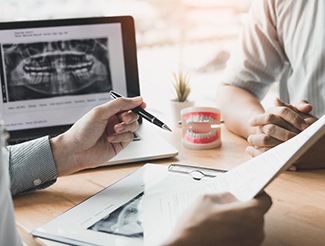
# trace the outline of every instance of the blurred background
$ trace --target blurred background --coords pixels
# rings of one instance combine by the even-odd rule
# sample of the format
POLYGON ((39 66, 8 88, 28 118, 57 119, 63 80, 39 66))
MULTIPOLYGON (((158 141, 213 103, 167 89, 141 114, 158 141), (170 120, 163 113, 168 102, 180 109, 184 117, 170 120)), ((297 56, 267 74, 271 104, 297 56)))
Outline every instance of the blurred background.
MULTIPOLYGON (((25 20, 102 16, 131 15, 135 18, 138 52, 138 58, 141 92, 150 107, 156 110, 162 106, 163 100, 170 100, 175 96, 172 87, 173 72, 181 70, 189 73, 192 90, 190 97, 199 106, 214 106, 216 88, 220 80, 231 50, 234 45, 250 6, 252 0, 126 0, 0 0, 0 21, 25 20), (154 94, 163 95, 160 101, 150 95, 154 94)), ((269 99, 265 98, 265 104, 269 104, 269 99)))
POLYGON ((90 1, 86 0, 1 0, 0 5, 0 20, 5 21, 10 20, 68 18, 86 16, 127 15, 132 15, 136 21, 138 40, 139 47, 144 47, 162 45, 172 45, 181 42, 199 42, 218 41, 224 39, 231 39, 237 36, 239 29, 249 7, 251 0, 243 0, 239 1, 233 0, 133 0, 94 0, 90 1))

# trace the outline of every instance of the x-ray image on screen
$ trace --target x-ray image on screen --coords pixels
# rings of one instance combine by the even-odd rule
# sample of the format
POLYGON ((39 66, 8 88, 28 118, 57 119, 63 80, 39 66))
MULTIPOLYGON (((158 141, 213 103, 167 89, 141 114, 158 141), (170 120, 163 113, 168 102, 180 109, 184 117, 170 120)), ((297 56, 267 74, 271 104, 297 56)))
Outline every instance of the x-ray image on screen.
POLYGON ((79 95, 95 93, 108 92, 112 87, 109 63, 108 38, 100 38, 96 39, 75 39, 58 41, 12 44, 3 44, 4 67, 6 76, 8 96, 7 101, 14 101, 35 99, 53 97, 68 95, 79 95))
POLYGON ((137 196, 114 211, 104 218, 97 222, 87 229, 112 234, 121 235, 129 237, 143 238, 143 231, 141 213, 141 201, 143 196, 143 192, 137 196))

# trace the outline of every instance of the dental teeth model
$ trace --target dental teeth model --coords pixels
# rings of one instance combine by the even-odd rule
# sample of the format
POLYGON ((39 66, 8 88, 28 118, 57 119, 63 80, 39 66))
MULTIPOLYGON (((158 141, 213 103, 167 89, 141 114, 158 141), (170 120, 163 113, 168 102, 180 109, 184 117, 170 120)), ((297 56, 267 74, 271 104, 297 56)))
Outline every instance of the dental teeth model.
POLYGON ((183 109, 181 112, 182 118, 182 141, 184 146, 188 148, 195 149, 208 149, 217 147, 221 145, 220 117, 220 112, 218 109, 210 107, 191 107, 183 109))

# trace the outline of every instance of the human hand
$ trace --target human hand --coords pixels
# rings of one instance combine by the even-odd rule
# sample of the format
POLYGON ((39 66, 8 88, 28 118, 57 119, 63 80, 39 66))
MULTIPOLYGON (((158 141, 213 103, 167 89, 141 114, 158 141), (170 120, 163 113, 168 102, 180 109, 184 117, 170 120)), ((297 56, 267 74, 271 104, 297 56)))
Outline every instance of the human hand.
POLYGON ((66 132, 50 140, 53 154, 59 176, 65 175, 87 168, 91 168, 104 165, 113 157, 127 146, 133 140, 133 134, 138 128, 138 115, 129 110, 138 106, 145 107, 146 105, 140 96, 133 98, 120 98, 106 103, 96 107, 91 110, 81 118, 66 132))
POLYGON ((311 114, 309 113, 312 111, 313 107, 312 105, 308 103, 309 102, 305 100, 301 100, 297 105, 291 105, 283 102, 278 98, 276 98, 274 104, 275 102, 275 106, 285 106, 297 112, 304 120, 307 124, 309 126, 319 119, 311 114))
MULTIPOLYGON (((289 170, 293 170, 294 171, 298 169, 316 169, 325 168, 325 159, 324 152, 325 140, 325 136, 322 136, 314 145, 314 146, 301 156, 289 170)), ((279 100, 277 101, 278 105, 285 106, 292 108, 298 112, 303 118, 308 125, 309 126, 319 119, 318 118, 310 114, 310 113, 312 109, 312 105, 308 103, 308 102, 304 100, 300 101, 300 103, 295 106, 289 105, 284 103, 279 100)))
POLYGON ((264 238, 264 215, 268 210, 272 204, 271 198, 266 193, 262 193, 252 200, 245 202, 238 201, 232 194, 228 193, 216 194, 205 195, 201 197, 187 210, 186 210, 178 221, 176 227, 168 241, 164 245, 190 246, 195 245, 238 245, 242 246, 247 245, 252 246, 261 244, 264 238))
POLYGON ((247 137, 247 139, 250 144, 246 149, 247 153, 254 157, 281 143, 286 141, 299 133, 317 120, 317 118, 310 114, 312 107, 307 101, 303 100, 295 106, 282 102, 278 97, 275 101, 275 107, 272 107, 263 114, 253 117, 250 121, 250 125, 256 129, 255 133, 247 137))

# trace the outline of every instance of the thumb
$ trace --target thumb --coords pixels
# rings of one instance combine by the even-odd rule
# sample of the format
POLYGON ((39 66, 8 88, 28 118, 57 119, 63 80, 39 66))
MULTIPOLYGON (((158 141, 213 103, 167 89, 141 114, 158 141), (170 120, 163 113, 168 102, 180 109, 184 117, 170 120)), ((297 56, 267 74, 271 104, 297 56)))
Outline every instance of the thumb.
POLYGON ((258 208, 261 212, 265 213, 269 210, 272 205, 272 199, 268 194, 263 191, 260 193, 254 198, 249 201, 246 202, 248 206, 254 207, 258 208))

